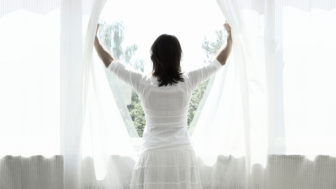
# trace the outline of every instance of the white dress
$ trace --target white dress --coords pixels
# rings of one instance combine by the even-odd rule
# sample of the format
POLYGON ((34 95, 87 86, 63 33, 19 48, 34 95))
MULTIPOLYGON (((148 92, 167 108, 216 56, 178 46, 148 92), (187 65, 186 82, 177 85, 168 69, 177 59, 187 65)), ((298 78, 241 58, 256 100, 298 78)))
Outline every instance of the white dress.
POLYGON ((139 97, 145 114, 146 124, 143 135, 142 142, 142 150, 139 159, 134 166, 130 185, 130 189, 202 189, 199 170, 195 153, 191 143, 187 129, 187 119, 189 102, 193 91, 199 84, 207 79, 222 66, 216 59, 206 65, 194 70, 183 73, 184 82, 178 82, 177 84, 158 87, 158 82, 156 78, 134 70, 130 67, 115 60, 109 65, 107 69, 113 72, 121 79, 133 87, 139 97))

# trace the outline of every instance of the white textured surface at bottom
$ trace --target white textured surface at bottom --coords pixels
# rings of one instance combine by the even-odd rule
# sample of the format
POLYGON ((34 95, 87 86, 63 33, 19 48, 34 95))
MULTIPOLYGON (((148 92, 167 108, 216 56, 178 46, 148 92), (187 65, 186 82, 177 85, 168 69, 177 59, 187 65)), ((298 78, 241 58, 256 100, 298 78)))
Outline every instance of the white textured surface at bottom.
MULTIPOLYGON (((249 189, 336 189, 336 158, 328 156, 317 156, 314 161, 310 161, 303 156, 297 155, 271 155, 268 159, 268 163, 265 169, 257 164, 253 166, 250 178, 251 183, 249 189)), ((63 160, 62 156, 55 156, 50 158, 46 158, 42 156, 33 156, 28 158, 19 156, 5 156, 0 159, 0 189, 63 189, 63 160)), ((245 163, 244 158, 235 158, 231 156, 221 156, 215 165, 211 167, 206 166, 199 162, 200 168, 200 172, 203 189, 245 189, 244 183, 245 163)), ((83 172, 82 182, 83 188, 90 189, 100 189, 104 188, 123 189, 128 189, 131 177, 132 169, 135 164, 134 160, 126 157, 114 156, 111 159, 112 164, 105 179, 99 182, 95 179, 92 159, 88 158, 83 160, 82 164, 83 172), (112 176, 118 173, 119 185, 111 185, 112 176)))
POLYGON ((170 188, 179 189, 202 189, 202 185, 200 177, 200 173, 196 156, 194 151, 191 146, 187 145, 188 146, 173 148, 168 148, 149 150, 142 153, 139 159, 134 167, 130 184, 130 189, 172 189, 170 188))

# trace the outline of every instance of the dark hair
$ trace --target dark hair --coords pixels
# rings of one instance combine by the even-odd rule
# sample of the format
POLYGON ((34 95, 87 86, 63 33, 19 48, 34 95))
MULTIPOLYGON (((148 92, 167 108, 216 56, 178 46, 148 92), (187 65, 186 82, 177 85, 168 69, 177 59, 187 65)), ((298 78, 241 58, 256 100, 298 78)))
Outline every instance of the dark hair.
POLYGON ((178 40, 175 36, 164 34, 162 34, 155 40, 151 48, 151 59, 153 63, 153 76, 157 77, 159 82, 159 86, 165 86, 169 84, 171 85, 180 81, 184 81, 181 71, 180 64, 181 57, 182 51, 180 44, 178 40))

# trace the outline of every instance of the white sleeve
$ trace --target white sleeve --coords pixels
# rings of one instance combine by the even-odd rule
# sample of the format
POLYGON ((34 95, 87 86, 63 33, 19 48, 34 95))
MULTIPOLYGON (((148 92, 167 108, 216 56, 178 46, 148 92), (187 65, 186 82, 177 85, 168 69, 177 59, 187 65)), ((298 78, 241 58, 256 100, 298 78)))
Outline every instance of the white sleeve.
POLYGON ((134 69, 130 66, 122 63, 116 60, 114 60, 109 64, 110 65, 106 68, 110 71, 116 74, 118 78, 119 78, 124 81, 132 87, 134 88, 137 93, 143 93, 144 86, 145 74, 134 69))
POLYGON ((187 85, 190 91, 194 90, 199 84, 206 80, 214 73, 222 67, 222 65, 215 57, 215 59, 206 65, 191 71, 187 72, 187 85))

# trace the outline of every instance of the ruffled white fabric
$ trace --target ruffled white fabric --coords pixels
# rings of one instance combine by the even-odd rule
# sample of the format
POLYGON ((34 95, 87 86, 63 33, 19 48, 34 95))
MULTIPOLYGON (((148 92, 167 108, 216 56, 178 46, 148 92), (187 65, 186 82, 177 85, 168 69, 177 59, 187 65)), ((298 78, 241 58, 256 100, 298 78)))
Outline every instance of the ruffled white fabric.
POLYGON ((149 150, 143 152, 140 156, 138 161, 134 167, 133 171, 130 185, 130 189, 198 189, 202 189, 202 184, 201 182, 199 169, 195 153, 193 149, 190 145, 171 148, 165 148, 149 150))

